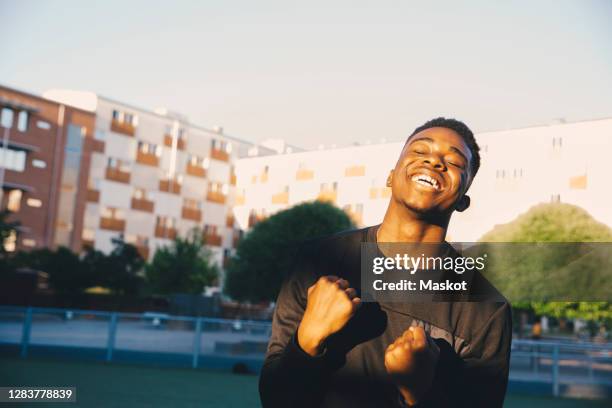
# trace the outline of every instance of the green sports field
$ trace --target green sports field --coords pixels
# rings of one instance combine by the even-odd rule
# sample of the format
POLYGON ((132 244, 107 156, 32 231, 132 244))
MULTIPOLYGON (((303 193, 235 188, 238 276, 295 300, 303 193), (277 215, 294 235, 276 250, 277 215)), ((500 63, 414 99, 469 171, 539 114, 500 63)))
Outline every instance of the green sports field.
MULTIPOLYGON (((64 362, 41 360, 0 359, 0 386, 73 386, 77 388, 77 403, 51 404, 31 404, 36 407, 65 406, 102 407, 259 407, 257 387, 257 377, 253 375, 234 375, 229 373, 198 370, 81 362, 64 362)), ((507 407, 567 408, 571 407, 584 408, 605 407, 607 403, 603 402, 508 395, 506 402, 507 407)), ((21 403, 15 406, 24 407, 29 405, 21 403)))

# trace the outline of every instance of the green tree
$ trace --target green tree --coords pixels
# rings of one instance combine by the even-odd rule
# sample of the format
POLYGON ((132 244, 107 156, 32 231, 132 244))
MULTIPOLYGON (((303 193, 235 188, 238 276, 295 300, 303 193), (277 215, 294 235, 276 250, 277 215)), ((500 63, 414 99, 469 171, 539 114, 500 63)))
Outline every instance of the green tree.
POLYGON ((122 236, 112 239, 113 248, 108 255, 96 250, 91 250, 87 251, 83 258, 84 267, 91 272, 92 278, 92 286, 100 286, 105 287, 118 294, 137 295, 144 281, 142 274, 145 262, 135 246, 125 242, 122 236))
POLYGON ((218 276, 218 267, 211 262, 211 252, 205 245, 202 230, 195 228, 184 238, 178 237, 168 246, 157 249, 151 263, 146 266, 146 277, 149 287, 153 293, 158 294, 184 293, 197 294, 202 293, 204 286, 211 285, 218 276))
POLYGON ((35 270, 48 273, 49 277, 49 284, 54 291, 60 295, 74 295, 82 292, 83 290, 91 285, 92 279, 90 272, 78 256, 68 248, 64 247, 60 247, 55 250, 51 250, 46 248, 24 252, 19 254, 19 266, 29 267, 35 270))
POLYGON ((510 223, 497 226, 479 240, 484 243, 542 243, 574 243, 572 244, 534 245, 488 245, 486 251, 490 256, 486 275, 498 289, 513 302, 515 308, 530 309, 539 315, 548 315, 560 318, 582 318, 588 320, 612 319, 612 305, 607 302, 567 302, 555 301, 560 293, 575 299, 605 299, 610 294, 611 288, 610 273, 611 257, 607 249, 596 245, 581 245, 577 243, 594 242, 612 242, 612 230, 605 225, 594 220, 585 210, 573 205, 558 203, 537 205, 510 223))
POLYGON ((15 264, 11 258, 10 254, 5 249, 4 244, 14 231, 19 227, 20 223, 16 221, 10 221, 9 219, 11 212, 5 209, 6 210, 0 211, 0 273, 4 273, 8 274, 14 272, 15 264))
POLYGON ((236 300, 245 301, 270 301, 276 299, 283 279, 291 267, 297 252, 298 244, 307 239, 333 233, 352 228, 353 224, 347 214, 338 208, 328 203, 318 202, 301 204, 275 214, 267 219, 256 224, 253 228, 238 245, 236 255, 230 262, 224 287, 226 293, 236 300))

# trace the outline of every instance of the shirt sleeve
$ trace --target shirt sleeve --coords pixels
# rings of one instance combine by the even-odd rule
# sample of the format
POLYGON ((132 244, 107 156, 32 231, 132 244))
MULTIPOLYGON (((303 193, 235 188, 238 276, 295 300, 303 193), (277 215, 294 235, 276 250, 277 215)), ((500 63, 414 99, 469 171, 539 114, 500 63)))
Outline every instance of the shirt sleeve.
POLYGON ((417 407, 503 407, 508 380, 512 331, 512 323, 511 310, 509 303, 503 303, 490 318, 474 335, 464 353, 459 356, 445 340, 439 339, 435 340, 440 348, 440 355, 435 376, 432 387, 417 407))
POLYGON ((301 349, 297 340, 297 330, 305 309, 307 288, 315 282, 316 278, 302 258, 296 265, 294 272, 287 278, 283 284, 277 300, 272 323, 272 331, 266 355, 260 376, 259 389, 261 400, 263 407, 284 407, 319 406, 324 395, 325 385, 328 379, 337 367, 326 348, 316 356, 311 356, 301 349))

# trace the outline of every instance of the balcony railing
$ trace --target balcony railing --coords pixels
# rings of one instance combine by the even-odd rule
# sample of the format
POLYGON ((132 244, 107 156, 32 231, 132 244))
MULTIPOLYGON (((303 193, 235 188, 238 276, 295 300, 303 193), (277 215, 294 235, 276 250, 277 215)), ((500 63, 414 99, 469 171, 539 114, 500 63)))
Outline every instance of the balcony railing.
POLYGON ((202 211, 199 209, 186 207, 182 207, 182 213, 181 215, 183 219, 186 219, 195 221, 200 222, 202 218, 202 211))
POLYGON ((281 204, 285 205, 289 203, 289 193, 287 192, 280 192, 282 193, 274 194, 272 197, 272 204, 281 204))
POLYGON ((102 217, 100 219, 100 228, 103 229, 122 232, 125 230, 125 220, 121 219, 102 217))
POLYGON ((146 165, 153 166, 157 167, 159 163, 159 157, 152 153, 146 153, 139 150, 138 152, 137 150, 136 160, 138 163, 146 165))
POLYGON ((95 139, 91 139, 91 150, 95 152, 102 153, 104 153, 105 149, 105 142, 100 140, 95 139))
POLYGON ((144 260, 148 260, 150 252, 150 250, 148 246, 144 245, 136 245, 137 252, 139 253, 144 260))
POLYGON ((186 173, 190 175, 205 178, 207 173, 206 169, 200 166, 195 166, 190 163, 188 163, 186 167, 186 173))
MULTIPOLYGON (((164 134, 164 145, 168 147, 172 147, 172 139, 173 141, 172 135, 168 134, 164 134)), ((184 150, 185 148, 185 139, 179 137, 177 140, 177 149, 180 150, 184 150)))
POLYGON ((135 133, 135 127, 131 124, 123 122, 113 119, 111 123, 111 131, 133 137, 135 133))
POLYGON ((227 162, 229 161, 229 155, 226 151, 219 149, 214 148, 212 149, 211 150, 211 158, 217 160, 227 162))
POLYGON ((99 190, 88 189, 86 195, 86 201, 89 202, 97 203, 99 202, 100 192, 99 190))
POLYGON ((177 231, 176 228, 167 227, 162 225, 156 225, 155 230, 155 237, 159 238, 174 239, 175 239, 177 235, 177 231))
POLYGON ((324 190, 319 193, 319 194, 317 198, 318 201, 330 202, 335 203, 337 199, 337 192, 332 190, 324 190))
POLYGON ((215 246, 221 246, 222 244, 222 236, 215 233, 208 233, 203 235, 203 239, 205 240, 206 245, 215 246))
POLYGON ((233 215, 227 215, 226 218, 226 226, 230 228, 233 228, 235 220, 233 215))
POLYGON ((181 190, 181 184, 173 180, 169 180, 165 179, 167 180, 160 180, 159 183, 159 190, 165 192, 176 194, 180 194, 181 190))
POLYGON ((296 180, 299 181, 303 181, 310 180, 314 178, 314 171, 305 169, 301 169, 296 172, 296 180))
POLYGON ((220 192, 212 191, 208 191, 206 197, 208 201, 216 203, 225 204, 226 200, 226 195, 225 195, 220 192))
POLYGON ((130 172, 126 172, 121 170, 117 168, 109 167, 107 167, 105 177, 106 175, 106 179, 113 181, 129 184, 131 176, 130 172))
POLYGON ((154 202, 149 200, 144 199, 132 198, 131 203, 131 208, 135 210, 152 213, 154 210, 154 202))

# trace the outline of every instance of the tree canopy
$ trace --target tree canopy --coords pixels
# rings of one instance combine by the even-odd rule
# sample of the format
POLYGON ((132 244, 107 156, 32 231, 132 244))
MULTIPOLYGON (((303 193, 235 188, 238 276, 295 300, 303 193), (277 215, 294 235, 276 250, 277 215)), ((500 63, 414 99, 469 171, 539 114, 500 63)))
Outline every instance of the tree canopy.
POLYGON ((242 301, 268 301, 275 300, 277 296, 284 278, 291 268, 298 249, 298 244, 308 239, 333 233, 353 228, 350 217, 340 209, 328 203, 316 201, 308 203, 303 203, 277 213, 255 225, 251 231, 240 242, 235 256, 231 261, 228 269, 224 288, 226 293, 235 299, 242 301))

